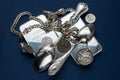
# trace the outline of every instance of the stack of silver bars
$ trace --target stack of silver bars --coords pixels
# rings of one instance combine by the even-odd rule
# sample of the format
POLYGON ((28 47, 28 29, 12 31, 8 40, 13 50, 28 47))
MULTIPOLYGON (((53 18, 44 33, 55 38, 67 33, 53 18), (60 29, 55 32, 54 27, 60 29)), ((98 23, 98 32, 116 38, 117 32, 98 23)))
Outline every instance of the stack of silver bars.
POLYGON ((25 42, 20 43, 20 47, 21 47, 23 52, 27 54, 31 54, 33 55, 35 59, 34 66, 35 70, 39 71, 40 72, 46 70, 48 67, 48 74, 51 75, 51 76, 56 74, 60 69, 68 57, 71 55, 73 59, 78 65, 85 66, 89 65, 93 62, 94 56, 102 51, 102 47, 101 46, 98 42, 94 36, 95 29, 94 27, 94 23, 96 19, 96 17, 91 13, 90 13, 85 16, 85 20, 81 19, 81 16, 88 11, 88 7, 86 3, 80 3, 82 2, 78 3, 76 10, 72 8, 68 8, 66 9, 62 8, 55 12, 51 11, 48 11, 44 10, 42 14, 36 17, 32 16, 32 15, 30 12, 26 11, 19 14, 16 18, 11 27, 11 32, 21 38, 23 38, 27 41, 25 42), (30 20, 20 26, 20 32, 15 30, 15 28, 20 18, 24 16, 28 16, 30 20))

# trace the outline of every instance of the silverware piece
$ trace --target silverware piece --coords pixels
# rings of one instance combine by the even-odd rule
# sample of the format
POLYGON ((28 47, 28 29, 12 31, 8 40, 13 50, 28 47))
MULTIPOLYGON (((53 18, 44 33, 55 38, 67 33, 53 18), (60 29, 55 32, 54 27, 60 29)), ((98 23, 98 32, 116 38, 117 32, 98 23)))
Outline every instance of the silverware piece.
POLYGON ((51 76, 56 74, 60 69, 66 60, 69 56, 71 52, 76 46, 76 45, 72 48, 66 53, 61 57, 55 60, 55 62, 50 66, 48 70, 48 74, 51 76))
POLYGON ((68 8, 66 9, 62 8, 60 9, 55 12, 51 11, 43 11, 43 15, 40 15, 36 17, 32 16, 32 15, 30 12, 26 11, 21 13, 17 16, 10 29, 11 29, 11 32, 16 35, 20 38, 24 38, 25 39, 27 43, 20 43, 20 47, 21 47, 23 52, 33 54, 35 57, 35 61, 34 66, 36 70, 40 72, 45 70, 49 67, 48 71, 49 75, 55 75, 60 69, 66 60, 69 56, 71 53, 71 55, 77 64, 82 65, 88 65, 91 63, 92 63, 94 56, 102 50, 102 48, 101 46, 93 36, 95 31, 93 23, 95 22, 96 18, 93 14, 90 14, 86 15, 85 19, 88 24, 86 25, 82 19, 81 18, 81 17, 84 13, 88 11, 88 5, 85 3, 78 3, 76 10, 75 10, 72 8, 68 8), (17 24, 21 17, 26 16, 26 14, 29 18, 29 21, 19 27, 21 32, 15 30, 17 24), (56 55, 55 53, 56 50, 56 55))
MULTIPOLYGON (((76 47, 76 45, 72 48, 66 53, 61 57, 55 60, 55 62, 49 67, 48 72, 49 75, 55 75, 60 69, 66 60, 69 56, 71 51, 76 47)), ((83 3, 79 3, 77 6, 75 14, 70 18, 70 22, 71 20, 73 25, 74 24, 79 20, 80 16, 88 10, 88 8, 87 4, 83 3)))
POLYGON ((78 3, 76 10, 73 16, 71 16, 70 21, 72 21, 72 24, 74 24, 79 20, 81 15, 82 15, 86 12, 89 10, 87 9, 89 9, 87 4, 85 3, 78 3))
MULTIPOLYGON (((71 18, 70 18, 70 23, 71 23, 71 25, 73 25, 76 24, 80 18, 82 14, 86 13, 88 11, 89 8, 88 8, 88 5, 86 3, 78 3, 75 13, 71 16, 71 18)), ((73 34, 75 34, 75 36, 72 35, 70 36, 71 37, 71 42, 72 42, 76 44, 79 41, 79 37, 78 37, 79 35, 77 35, 78 33, 77 31, 73 31, 73 34), (77 35, 77 36, 76 36, 77 35)), ((73 27, 69 29, 72 29, 75 28, 78 29, 78 30, 81 31, 78 29, 78 27, 73 27)))
POLYGON ((40 49, 37 53, 35 57, 35 61, 34 66, 35 70, 41 72, 39 71, 43 71, 49 67, 54 60, 55 58, 55 47, 52 45, 48 45, 40 49))

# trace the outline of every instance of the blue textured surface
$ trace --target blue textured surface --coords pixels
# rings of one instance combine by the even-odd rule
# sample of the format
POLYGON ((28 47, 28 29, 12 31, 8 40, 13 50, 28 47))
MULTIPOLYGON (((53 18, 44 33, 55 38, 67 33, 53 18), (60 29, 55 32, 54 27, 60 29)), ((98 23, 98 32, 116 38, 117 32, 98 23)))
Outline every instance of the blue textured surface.
MULTIPOLYGON (((120 31, 119 21, 120 15, 119 17, 120 11, 119 13, 120 8, 119 4, 119 0, 70 0, 0 0, 0 50, 0 80, 50 80, 120 80, 120 50, 119 48, 120 42, 119 29, 120 31), (18 45, 20 41, 17 37, 13 36, 10 32, 10 27, 12 23, 17 15, 19 13, 26 10, 31 12, 32 14, 36 16, 40 14, 41 13, 43 9, 49 10, 53 10, 54 11, 62 7, 66 8, 71 7, 75 8, 78 2, 82 2, 80 1, 85 2, 89 5, 89 12, 91 12, 95 14, 97 18, 97 20, 95 24, 96 26, 96 37, 103 47, 103 49, 102 53, 96 56, 94 61, 92 65, 89 67, 85 68, 79 67, 81 66, 76 65, 72 58, 73 57, 69 57, 62 68, 56 76, 50 77, 48 76, 47 71, 40 73, 35 72, 33 68, 33 63, 34 59, 31 57, 22 54, 22 53, 18 45)), ((24 22, 25 20, 20 21, 20 22, 18 26, 24 22)))

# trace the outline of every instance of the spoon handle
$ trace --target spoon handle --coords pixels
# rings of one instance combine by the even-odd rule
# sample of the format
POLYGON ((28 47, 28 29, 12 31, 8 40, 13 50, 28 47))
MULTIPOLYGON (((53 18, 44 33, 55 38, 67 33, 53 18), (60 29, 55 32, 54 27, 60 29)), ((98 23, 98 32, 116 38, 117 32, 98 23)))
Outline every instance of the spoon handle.
POLYGON ((85 3, 78 3, 76 10, 73 16, 71 16, 70 21, 72 21, 77 20, 74 22, 78 21, 81 15, 88 11, 88 9, 89 9, 87 4, 85 3))
POLYGON ((66 53, 61 57, 55 60, 55 62, 49 67, 48 72, 49 75, 55 75, 60 69, 66 60, 69 56, 71 52, 76 46, 76 45, 73 47, 66 53))

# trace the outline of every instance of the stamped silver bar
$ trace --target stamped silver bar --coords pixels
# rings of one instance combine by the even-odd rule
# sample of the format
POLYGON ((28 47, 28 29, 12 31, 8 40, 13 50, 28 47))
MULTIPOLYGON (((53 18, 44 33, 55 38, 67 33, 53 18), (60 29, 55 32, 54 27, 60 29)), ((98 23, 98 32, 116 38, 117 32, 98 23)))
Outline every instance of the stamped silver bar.
MULTIPOLYGON (((52 43, 57 43, 59 41, 61 34, 59 33, 55 34, 57 33, 55 31, 51 31, 47 33, 42 29, 37 27, 31 29, 31 31, 26 34, 23 33, 25 29, 31 27, 29 26, 33 26, 39 24, 40 25, 37 21, 31 20, 25 23, 20 26, 20 30, 22 33, 25 39, 28 44, 29 45, 33 48, 34 52, 33 54, 35 55, 38 51, 39 49, 43 47, 47 37, 47 40, 49 38, 50 44, 52 40, 52 43)), ((40 16, 36 17, 40 19, 44 22, 48 21, 47 20, 45 16, 43 15, 39 15, 40 16)))

